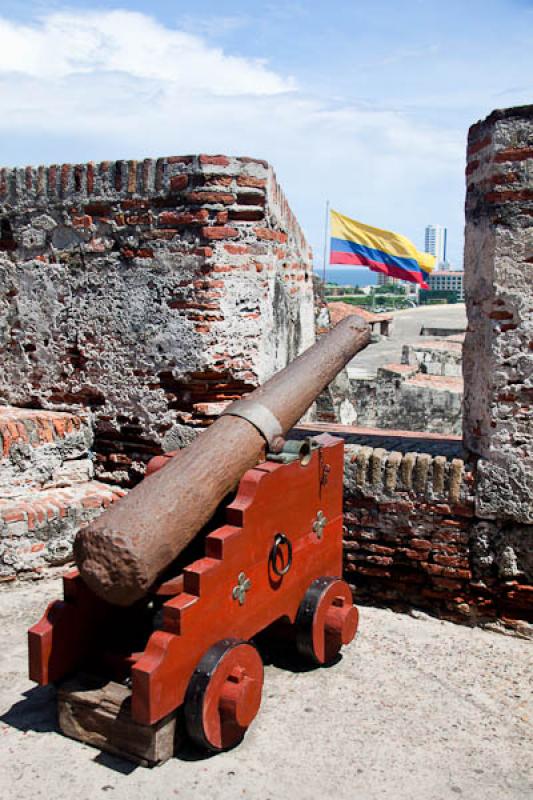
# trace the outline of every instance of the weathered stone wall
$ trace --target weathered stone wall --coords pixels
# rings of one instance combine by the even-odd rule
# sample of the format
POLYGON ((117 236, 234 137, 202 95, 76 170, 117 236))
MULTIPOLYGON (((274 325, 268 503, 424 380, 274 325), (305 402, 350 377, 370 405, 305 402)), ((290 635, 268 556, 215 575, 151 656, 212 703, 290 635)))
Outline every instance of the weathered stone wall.
POLYGON ((420 453, 391 452, 380 448, 348 445, 346 449, 345 476, 345 572, 347 580, 353 585, 356 599, 403 608, 415 606, 433 611, 451 619, 471 623, 502 619, 512 626, 525 630, 518 621, 533 621, 533 526, 517 526, 513 523, 484 521, 475 515, 475 472, 460 460, 420 453))
POLYGON ((33 578, 72 560, 72 542, 77 531, 123 493, 122 489, 93 480, 93 465, 91 449, 93 439, 91 415, 0 406, 0 584, 17 578, 33 578))
POLYGON ((57 486, 92 478, 93 463, 89 456, 89 449, 94 441, 91 422, 87 415, 74 415, 65 413, 40 411, 0 406, 0 498, 14 497, 48 485, 57 486))
POLYGON ((165 447, 169 449, 188 439, 195 426, 208 424, 225 404, 268 378, 314 341, 312 271, 309 248, 268 163, 251 159, 201 155, 153 160, 0 170, 0 397, 8 404, 38 408, 84 407, 93 410, 96 426, 97 476, 126 484, 142 474, 146 458, 165 447))
POLYGON ((414 363, 406 364, 392 364, 378 368, 376 377, 354 377, 350 380, 353 396, 353 401, 356 411, 356 425, 425 432, 460 434, 462 429, 462 405, 463 383, 461 378, 438 374, 439 369, 444 370, 443 363, 436 358, 431 359, 431 372, 419 371, 428 364, 422 364, 413 356, 414 363))
POLYGON ((476 493, 476 512, 484 518, 513 520, 524 523, 533 523, 533 106, 496 111, 470 129, 468 143, 465 260, 465 283, 468 326, 464 349, 465 400, 464 405, 464 441, 477 464, 479 477, 476 493))
POLYGON ((420 373, 430 375, 457 377, 462 377, 462 341, 458 341, 456 336, 451 340, 429 340, 425 343, 421 343, 410 345, 404 345, 402 351, 402 364, 415 365, 420 373))

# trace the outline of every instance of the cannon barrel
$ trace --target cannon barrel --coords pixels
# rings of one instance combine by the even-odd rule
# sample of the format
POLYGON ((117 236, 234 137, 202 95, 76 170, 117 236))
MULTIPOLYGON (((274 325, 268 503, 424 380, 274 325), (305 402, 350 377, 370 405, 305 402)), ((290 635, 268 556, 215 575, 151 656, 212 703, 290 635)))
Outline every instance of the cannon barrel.
POLYGON ((344 319, 331 331, 263 385, 244 398, 228 406, 221 416, 189 446, 170 459, 165 468, 147 477, 116 505, 111 507, 87 527, 78 532, 74 545, 75 559, 83 580, 96 594, 111 603, 126 607, 144 596, 156 580, 208 521, 224 497, 235 488, 245 472, 256 465, 267 446, 272 450, 281 449, 284 436, 302 416, 320 393, 353 356, 367 345, 370 339, 370 328, 359 316, 353 315, 344 319))

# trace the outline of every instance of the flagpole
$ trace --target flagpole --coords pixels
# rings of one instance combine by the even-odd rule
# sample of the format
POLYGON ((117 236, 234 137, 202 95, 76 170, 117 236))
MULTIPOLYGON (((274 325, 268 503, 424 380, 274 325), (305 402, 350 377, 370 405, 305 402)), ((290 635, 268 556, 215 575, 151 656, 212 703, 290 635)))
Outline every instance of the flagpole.
POLYGON ((327 255, 328 237, 329 215, 329 211, 330 205, 328 199, 326 202, 325 223, 324 234, 323 264, 323 283, 325 287, 326 281, 326 265, 327 255))

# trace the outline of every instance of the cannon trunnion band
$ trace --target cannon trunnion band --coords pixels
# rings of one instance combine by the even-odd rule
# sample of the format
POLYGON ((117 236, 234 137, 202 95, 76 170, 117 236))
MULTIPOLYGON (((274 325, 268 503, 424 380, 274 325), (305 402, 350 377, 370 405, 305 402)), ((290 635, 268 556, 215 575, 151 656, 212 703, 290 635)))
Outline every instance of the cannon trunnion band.
POLYGON ((234 403, 222 412, 221 416, 227 415, 232 416, 236 416, 246 420, 258 430, 265 440, 270 448, 275 439, 283 436, 283 430, 279 421, 275 415, 264 405, 256 401, 240 400, 234 403))

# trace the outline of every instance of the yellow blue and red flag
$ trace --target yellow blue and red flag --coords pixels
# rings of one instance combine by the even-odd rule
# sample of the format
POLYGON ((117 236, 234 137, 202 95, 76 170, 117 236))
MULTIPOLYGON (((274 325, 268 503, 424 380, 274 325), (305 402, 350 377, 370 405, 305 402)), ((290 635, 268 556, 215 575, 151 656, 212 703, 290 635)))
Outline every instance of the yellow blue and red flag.
POLYGON ((435 268, 435 256, 418 250, 412 242, 403 235, 372 227, 342 215, 332 210, 330 220, 331 226, 330 264, 342 264, 367 267, 374 271, 393 277, 419 284, 423 288, 428 288, 426 281, 427 275, 435 268))

